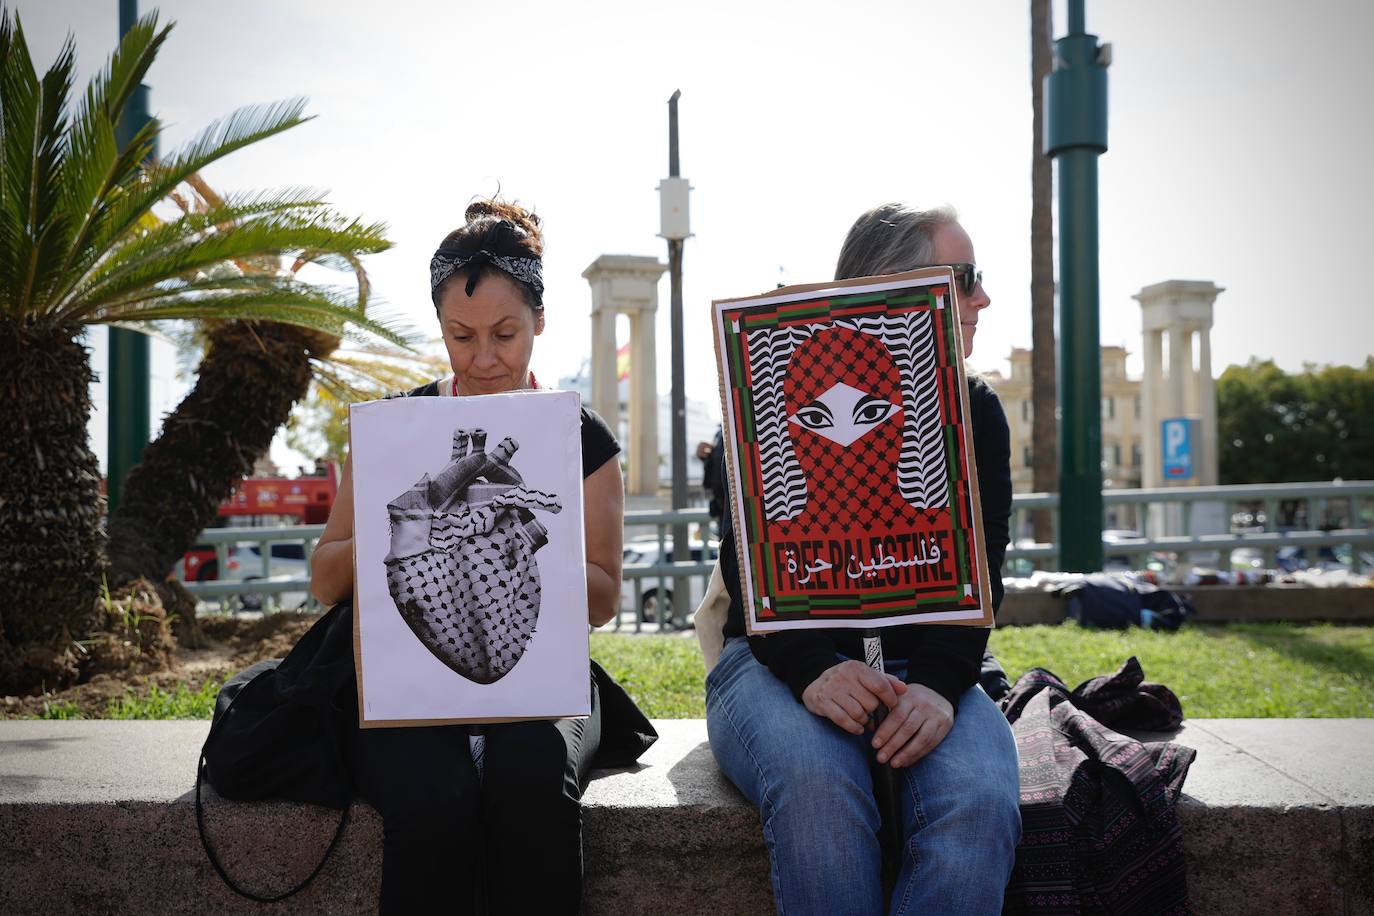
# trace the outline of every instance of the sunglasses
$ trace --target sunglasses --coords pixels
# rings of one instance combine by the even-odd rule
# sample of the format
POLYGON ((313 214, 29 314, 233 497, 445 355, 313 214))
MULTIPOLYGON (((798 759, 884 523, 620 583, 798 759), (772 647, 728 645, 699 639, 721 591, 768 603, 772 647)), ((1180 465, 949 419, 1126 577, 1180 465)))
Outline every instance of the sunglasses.
POLYGON ((947 267, 952 270, 962 292, 966 295, 972 295, 975 289, 983 281, 983 273, 975 264, 965 263, 934 265, 947 267))

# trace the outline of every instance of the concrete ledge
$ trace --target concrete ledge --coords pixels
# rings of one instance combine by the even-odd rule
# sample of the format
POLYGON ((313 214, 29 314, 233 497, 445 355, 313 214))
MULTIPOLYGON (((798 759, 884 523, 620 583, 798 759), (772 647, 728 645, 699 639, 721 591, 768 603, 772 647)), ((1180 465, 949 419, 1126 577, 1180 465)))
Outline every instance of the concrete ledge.
MULTIPOLYGON (((1374 621, 1374 587, 1314 587, 1298 585, 1271 584, 1258 586, 1165 586, 1174 591, 1189 595, 1197 611, 1196 621, 1204 622, 1275 621, 1305 622, 1318 620, 1344 623, 1374 621)), ((1065 601, 1044 592, 1008 591, 997 614, 998 624, 1016 626, 1063 623, 1066 618, 1065 601)))
MULTIPOLYGON (((267 910, 227 891, 207 864, 196 836, 192 789, 196 755, 208 725, 204 722, 0 721, 0 913, 235 913, 267 910)), ((1174 739, 1199 750, 1180 809, 1190 856, 1190 886, 1197 913, 1374 913, 1374 719, 1357 720, 1193 720, 1174 739)), ((600 772, 586 793, 587 914, 679 913, 754 914, 772 911, 767 864, 757 815, 714 766, 701 720, 657 721, 662 738, 635 769, 600 772)), ((283 803, 237 804, 209 798, 206 823, 229 871, 262 892, 282 888, 306 873, 325 847, 337 818, 336 812, 283 803)), ((381 833, 379 817, 359 803, 342 844, 312 887, 277 909, 294 913, 372 912, 380 875, 381 833)))

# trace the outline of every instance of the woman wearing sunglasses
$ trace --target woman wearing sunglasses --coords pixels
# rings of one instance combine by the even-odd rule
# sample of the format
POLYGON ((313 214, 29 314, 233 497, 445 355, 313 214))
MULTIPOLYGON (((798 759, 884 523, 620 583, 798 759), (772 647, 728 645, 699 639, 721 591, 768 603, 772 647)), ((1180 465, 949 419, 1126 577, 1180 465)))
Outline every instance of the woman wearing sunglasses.
MULTIPOLYGON (((723 651, 706 680, 709 741, 719 766, 760 810, 778 913, 882 913, 994 914, 1000 912, 1020 833, 1018 759, 1011 731, 1004 716, 977 684, 988 630, 974 627, 927 625, 883 629, 886 675, 866 666, 858 630, 807 629, 746 638, 733 530, 726 515, 720 570, 730 596, 723 651), (870 762, 876 756, 877 764, 895 769, 902 838, 901 861, 890 900, 884 895, 879 830, 883 815, 874 799, 870 762), (868 728, 869 716, 881 705, 889 711, 876 732, 868 728)), ((930 265, 952 266, 959 284, 965 358, 970 355, 979 318, 991 302, 977 266, 972 242, 950 208, 921 211, 890 203, 863 214, 851 228, 840 253, 835 279, 889 274, 930 265)), ((1000 567, 1008 542, 1011 496, 1008 425, 999 400, 982 378, 969 377, 971 419, 994 608, 1002 601, 1000 567)))

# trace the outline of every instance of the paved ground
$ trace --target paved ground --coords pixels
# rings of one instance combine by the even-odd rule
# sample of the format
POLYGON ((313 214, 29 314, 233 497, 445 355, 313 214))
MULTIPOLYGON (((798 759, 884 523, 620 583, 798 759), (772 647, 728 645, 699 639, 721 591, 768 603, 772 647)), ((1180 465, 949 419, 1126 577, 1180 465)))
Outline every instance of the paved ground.
MULTIPOLYGON (((1185 784, 1185 794, 1208 805, 1309 805, 1374 806, 1374 719, 1194 719, 1174 736, 1139 734, 1142 739, 1167 738, 1197 749, 1200 755, 1185 784)), ((68 802, 174 801, 191 789, 196 757, 209 723, 169 721, 139 722, 91 721, 0 721, 0 799, 6 804, 56 804, 68 802)), ((655 723, 663 736, 635 771, 605 771, 594 778, 587 795, 588 805, 633 806, 730 801, 732 789, 713 769, 702 720, 660 720, 655 723)))
MULTIPOLYGON (((223 889, 201 856, 190 805, 197 753, 209 723, 86 721, 0 721, 0 912, 258 912, 223 889)), ((1194 909, 1201 913, 1374 913, 1374 719, 1274 720, 1191 720, 1172 739, 1199 751, 1178 809, 1189 856, 1189 884, 1194 909)), ((661 739, 634 768, 600 772, 586 791, 587 914, 674 911, 722 916, 772 910, 758 816, 714 766, 702 720, 659 720, 661 739)), ((282 888, 309 871, 338 821, 335 812, 284 803, 233 804, 209 796, 206 824, 231 871, 259 889, 282 888)), ((376 814, 361 804, 337 853, 314 886, 288 906, 300 913, 369 912, 375 904, 381 830, 376 814)))

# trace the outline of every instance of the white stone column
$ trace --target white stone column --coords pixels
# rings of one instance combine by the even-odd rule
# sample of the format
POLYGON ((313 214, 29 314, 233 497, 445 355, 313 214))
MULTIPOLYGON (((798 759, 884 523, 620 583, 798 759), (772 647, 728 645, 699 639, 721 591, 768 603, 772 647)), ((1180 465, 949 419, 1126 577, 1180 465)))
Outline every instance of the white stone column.
POLYGON ((657 491, 659 465, 656 372, 656 312, 645 310, 631 315, 631 330, 628 457, 631 471, 628 488, 632 493, 651 494, 657 491))
MULTIPOLYGON (((1215 480, 1215 406, 1215 394, 1210 382, 1210 348, 1208 338, 1214 302, 1223 289, 1208 281, 1169 280, 1143 287, 1134 297, 1141 305, 1147 378, 1142 386, 1143 429, 1142 442, 1146 452, 1141 484, 1147 487, 1169 486, 1171 482, 1163 480, 1159 425, 1164 418, 1195 416, 1200 421, 1194 479, 1177 483, 1191 486, 1215 480), (1168 333, 1170 354, 1167 382, 1161 362, 1162 335, 1168 333), (1193 368, 1191 333, 1200 333, 1200 364, 1196 372, 1193 368), (1211 456, 1205 453, 1211 441, 1211 456)), ((1151 536, 1182 533, 1182 512, 1162 512, 1163 506, 1154 505, 1149 514, 1151 536)), ((1194 531, 1206 529, 1198 524, 1207 513, 1201 503, 1192 512, 1194 531)))
POLYGON ((658 301, 657 284, 667 266, 653 257, 621 255, 602 255, 582 272, 592 288, 593 342, 591 365, 593 406, 618 433, 620 415, 616 365, 615 322, 617 314, 624 313, 631 318, 631 342, 627 490, 630 495, 655 496, 658 488, 656 361, 654 325, 658 301))
POLYGON ((1198 386, 1200 405, 1199 413, 1202 438, 1202 451, 1199 473, 1199 484, 1206 486, 1218 485, 1219 479, 1218 421, 1215 382, 1212 371, 1210 347, 1210 327, 1205 327, 1200 330, 1199 382, 1198 386))
POLYGON ((592 314, 592 334, 590 367, 592 384, 591 408, 600 414, 614 432, 618 435, 620 417, 616 368, 616 310, 606 307, 599 308, 594 307, 592 314))
POLYGON ((1168 379, 1168 397, 1166 411, 1166 418, 1184 416, 1186 408, 1186 383, 1191 361, 1191 351, 1190 336, 1186 328, 1179 326, 1169 328, 1170 361, 1168 379))
POLYGON ((1144 369, 1141 390, 1142 409, 1140 418, 1142 449, 1141 486, 1145 488, 1159 487, 1162 483, 1161 450, 1159 439, 1160 401, 1159 396, 1163 373, 1161 332, 1147 329, 1142 334, 1144 369))

